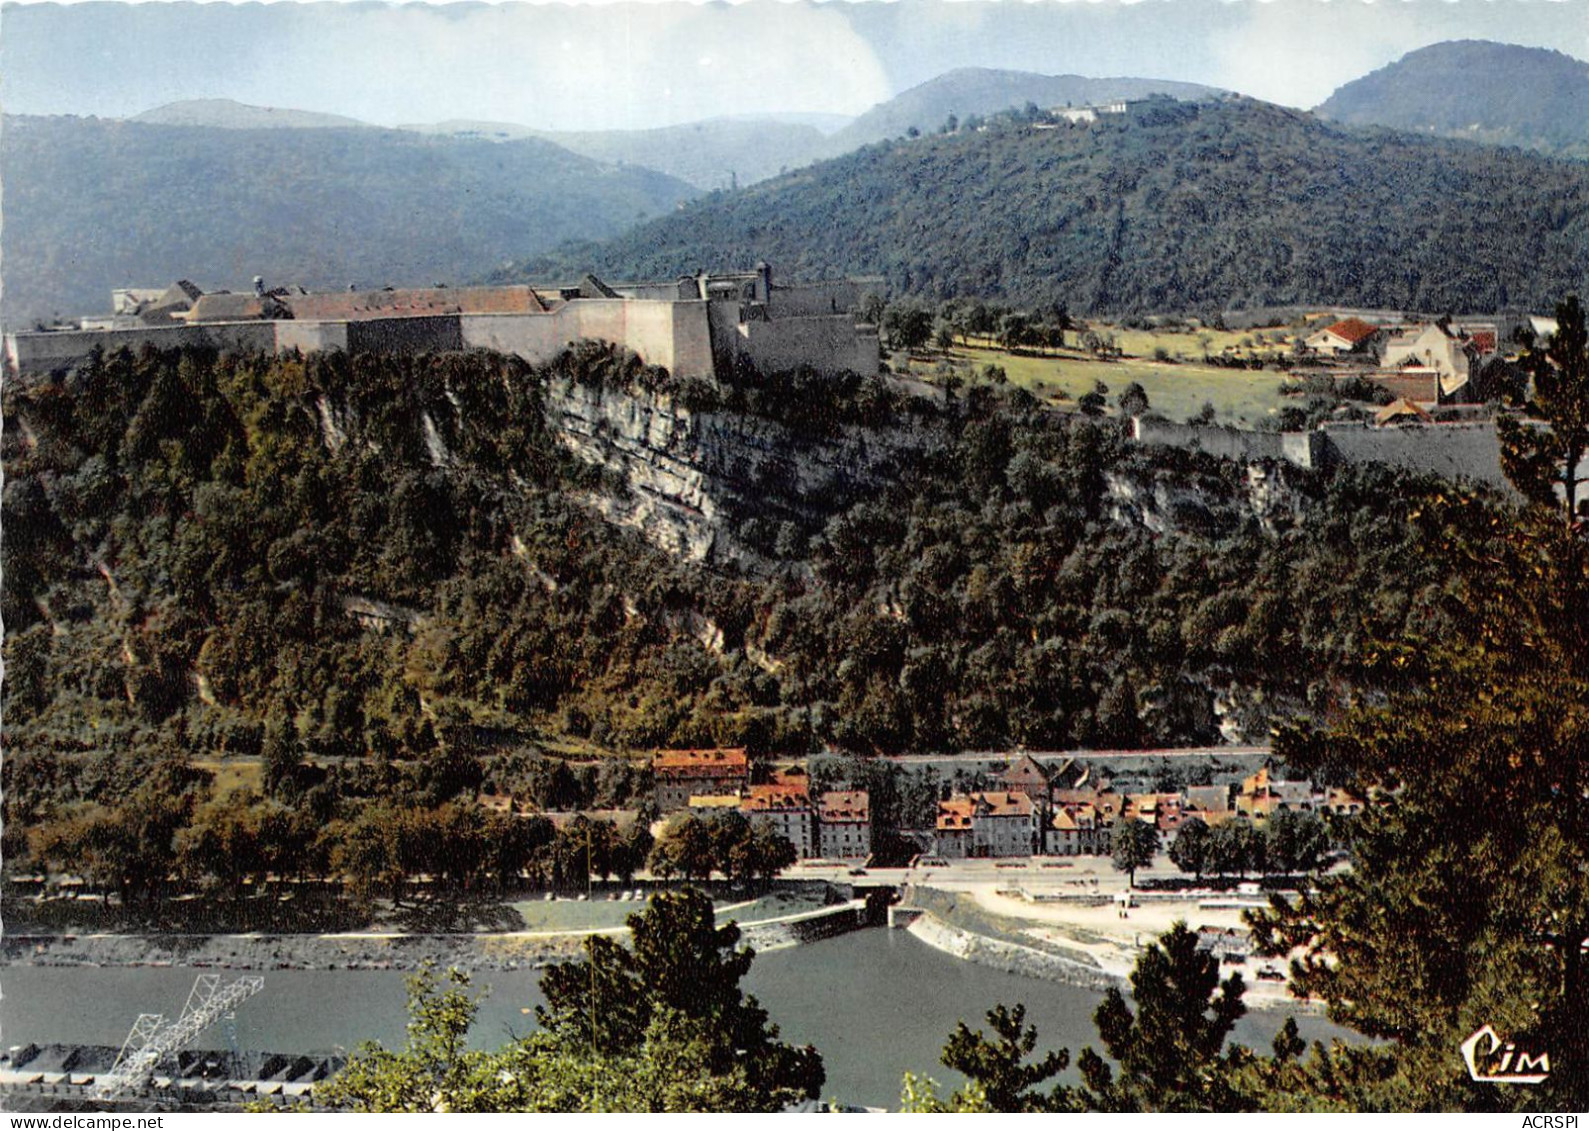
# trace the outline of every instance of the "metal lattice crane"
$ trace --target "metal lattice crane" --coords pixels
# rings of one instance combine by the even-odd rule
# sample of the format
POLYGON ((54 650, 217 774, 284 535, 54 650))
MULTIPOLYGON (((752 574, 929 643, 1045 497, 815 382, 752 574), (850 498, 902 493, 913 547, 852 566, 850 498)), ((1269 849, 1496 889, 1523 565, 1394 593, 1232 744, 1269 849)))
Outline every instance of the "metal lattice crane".
POLYGON ((98 1099, 110 1099, 141 1086, 151 1077, 155 1068, 164 1057, 183 1048, 214 1022, 233 1013, 237 1006, 263 989, 264 979, 259 976, 244 976, 223 987, 218 974, 202 974, 197 977, 180 1017, 168 1026, 162 1014, 141 1014, 134 1023, 111 1071, 97 1078, 95 1094, 98 1099))

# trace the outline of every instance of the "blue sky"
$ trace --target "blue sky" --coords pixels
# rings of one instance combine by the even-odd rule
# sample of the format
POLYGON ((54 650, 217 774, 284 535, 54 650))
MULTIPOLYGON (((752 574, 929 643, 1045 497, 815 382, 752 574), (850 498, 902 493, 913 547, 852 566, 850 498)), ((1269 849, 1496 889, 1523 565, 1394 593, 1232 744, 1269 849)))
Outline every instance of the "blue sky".
POLYGON ((124 116, 177 99, 216 98, 337 113, 384 125, 469 118, 569 129, 641 128, 722 115, 784 111, 853 114, 955 66, 983 66, 1096 76, 1129 75, 1197 81, 1297 107, 1315 106, 1337 86, 1430 43, 1465 37, 1547 47, 1589 60, 1589 0, 1137 0, 941 0, 677 3, 406 4, 338 3, 205 4, 159 3, 9 4, 0 10, 0 100, 8 112, 124 116))

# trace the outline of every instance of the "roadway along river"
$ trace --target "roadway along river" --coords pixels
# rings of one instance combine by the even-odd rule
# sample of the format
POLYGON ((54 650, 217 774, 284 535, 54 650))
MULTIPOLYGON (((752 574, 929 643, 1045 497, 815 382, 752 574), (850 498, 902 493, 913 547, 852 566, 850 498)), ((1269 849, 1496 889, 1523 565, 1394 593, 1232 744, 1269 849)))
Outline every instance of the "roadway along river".
MULTIPOLYGON (((1068 1046, 1074 1057, 1083 1044, 1098 1042, 1090 1019, 1099 995, 1077 988, 1008 974, 948 957, 901 931, 878 928, 758 956, 746 981, 789 1041, 814 1044, 823 1054, 828 1075, 823 1095, 879 1107, 897 1108, 902 1074, 909 1069, 948 1083, 959 1079, 938 1064, 938 1053, 957 1020, 979 1021, 992 1004, 1024 1002, 1039 1031, 1040 1047, 1068 1046)), ((179 1014, 196 972, 180 968, 10 968, 0 969, 0 1041, 6 1046, 48 1042, 120 1045, 138 1012, 179 1014)), ((347 1049, 368 1038, 400 1045, 406 1020, 404 974, 384 971, 269 971, 264 992, 240 1007, 236 1024, 240 1047, 289 1052, 347 1049)), ((533 1027, 533 1006, 541 1001, 535 971, 479 973, 475 986, 489 989, 472 1034, 476 1045, 494 1046, 533 1027)), ((1284 1013, 1252 1013, 1237 1026, 1236 1039, 1265 1051, 1284 1013)), ((1308 1040, 1345 1034, 1319 1018, 1297 1018, 1308 1040)), ((224 1048, 224 1034, 213 1028, 197 1043, 224 1048)))

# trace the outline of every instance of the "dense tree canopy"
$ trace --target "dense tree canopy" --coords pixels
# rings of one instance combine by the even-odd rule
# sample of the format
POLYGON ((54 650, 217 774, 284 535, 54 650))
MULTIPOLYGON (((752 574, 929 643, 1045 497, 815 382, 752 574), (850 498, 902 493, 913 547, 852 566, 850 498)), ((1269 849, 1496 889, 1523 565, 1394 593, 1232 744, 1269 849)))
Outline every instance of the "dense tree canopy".
MULTIPOLYGON (((1256 920, 1261 934, 1278 951, 1301 945, 1308 951, 1294 966, 1298 988, 1329 1001, 1333 1016, 1392 1045, 1350 1067, 1316 1066, 1318 1078, 1346 1079, 1372 1102, 1394 1107, 1582 1107, 1589 1099, 1589 1067, 1580 1027, 1589 999, 1589 747, 1584 740, 1589 708, 1589 586, 1583 530, 1569 509, 1571 494, 1528 491, 1534 502, 1488 537, 1488 518, 1464 492, 1452 491, 1420 520, 1475 533, 1457 536, 1465 584, 1450 600, 1456 615, 1442 633, 1376 649, 1380 664, 1401 674, 1386 706, 1355 708, 1326 732, 1298 726, 1283 733, 1276 749, 1301 770, 1351 774, 1359 783, 1389 791, 1354 831, 1352 871, 1327 877, 1295 907, 1279 905, 1256 920), (1518 1046, 1548 1054, 1551 1074, 1537 1089, 1475 1084, 1455 1050, 1485 1024, 1518 1046)), ((1532 438, 1547 458, 1524 472, 1555 466, 1558 485, 1581 451, 1572 449, 1589 407, 1589 359, 1578 302, 1561 307, 1561 333, 1545 350, 1555 370, 1537 385, 1541 410, 1559 434, 1532 438)))

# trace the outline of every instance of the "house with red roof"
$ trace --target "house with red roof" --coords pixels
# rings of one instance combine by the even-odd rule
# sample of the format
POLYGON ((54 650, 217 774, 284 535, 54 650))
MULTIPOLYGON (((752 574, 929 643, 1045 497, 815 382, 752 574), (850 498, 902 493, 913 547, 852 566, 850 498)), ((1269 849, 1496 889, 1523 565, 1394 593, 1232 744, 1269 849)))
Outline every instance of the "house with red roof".
POLYGON ((1317 332, 1305 340, 1305 344, 1317 353, 1335 355, 1362 351, 1373 341, 1378 332, 1378 328, 1360 319, 1353 317, 1335 323, 1317 332))

